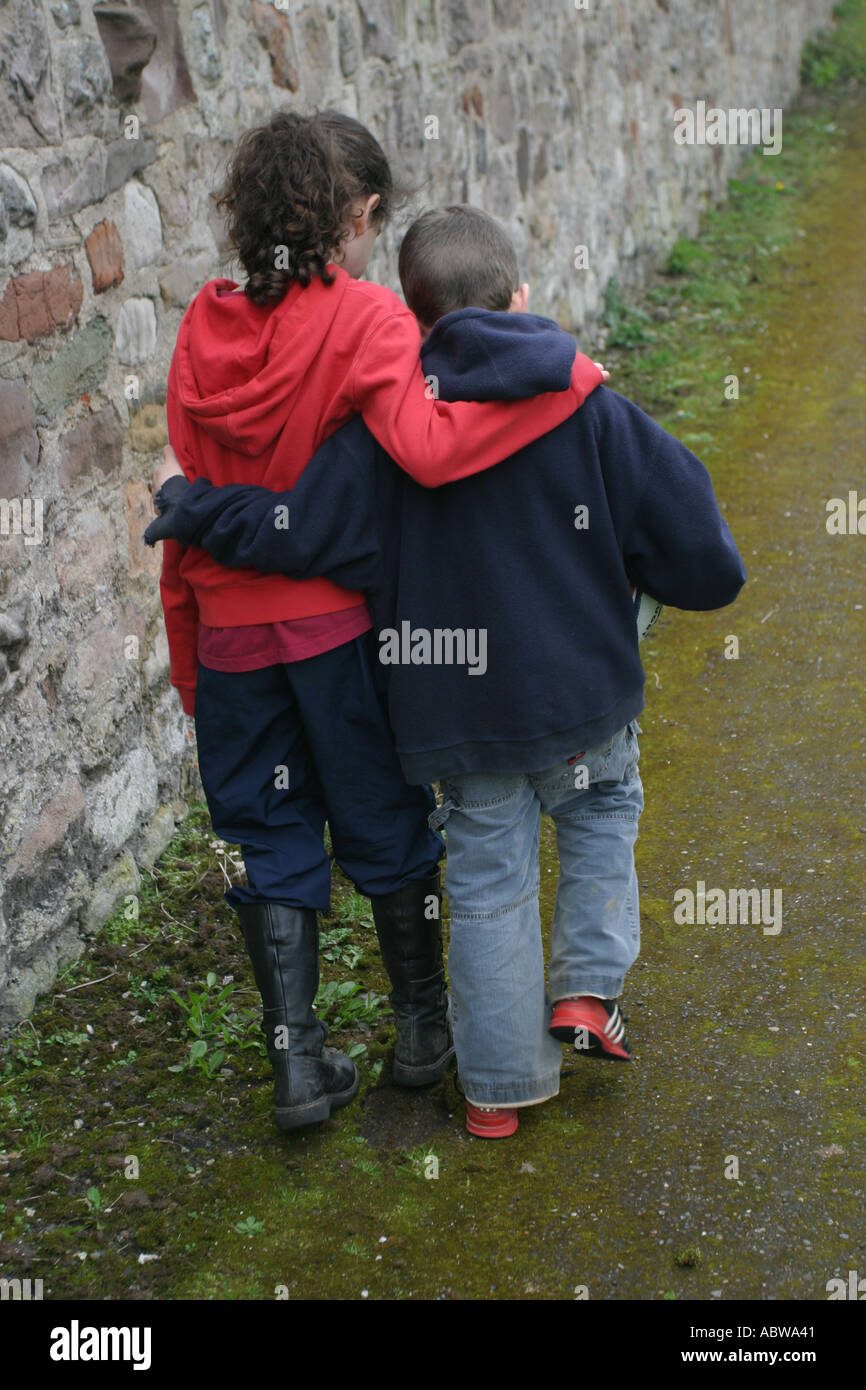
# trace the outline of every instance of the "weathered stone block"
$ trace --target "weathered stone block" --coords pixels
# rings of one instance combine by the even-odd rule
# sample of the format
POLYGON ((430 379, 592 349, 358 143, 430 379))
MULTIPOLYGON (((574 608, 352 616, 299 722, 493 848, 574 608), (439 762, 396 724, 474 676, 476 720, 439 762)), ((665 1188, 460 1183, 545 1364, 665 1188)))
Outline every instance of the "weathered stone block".
POLYGON ((84 812, 84 800, 78 779, 71 774, 64 777, 60 785, 39 812, 35 814, 26 826, 24 834, 15 851, 7 863, 6 876, 10 879, 16 876, 29 873, 41 858, 48 856, 62 845, 68 834, 70 826, 84 812))
POLYGON ((105 155, 101 147, 96 147, 81 162, 74 162, 66 156, 45 170, 42 180, 42 185, 49 222, 68 216, 84 207, 102 200, 106 191, 105 166, 105 155))
POLYGON ((130 480, 126 486, 126 512, 129 541, 129 579, 144 578, 157 579, 161 569, 161 547, 148 547, 143 540, 143 534, 154 514, 150 491, 144 483, 138 480, 130 480))
POLYGON ((127 852, 107 869, 92 886, 92 893, 84 919, 83 928, 85 935, 94 936, 107 920, 131 897, 137 897, 141 884, 140 873, 131 853, 127 852))
POLYGON ((62 80, 66 110, 67 129, 69 133, 79 133, 87 130, 95 107, 104 101, 111 90, 112 74, 102 46, 93 38, 66 40, 61 52, 62 80))
POLYGON ((136 268, 152 264, 158 257, 162 249, 162 226, 157 200, 152 190, 137 181, 132 181, 124 188, 125 242, 128 264, 136 268))
POLYGON ((184 157, 188 174, 203 174, 205 170, 205 142, 202 137, 188 130, 184 135, 184 157))
MULTIPOLYGON (((72 280, 69 265, 63 263, 42 274, 42 289, 49 318, 58 327, 69 327, 80 309, 83 297, 83 288, 80 279, 72 280)), ((19 277, 19 282, 26 277, 19 277)), ((28 336, 22 332, 22 336, 28 336)))
POLYGON ((147 749, 138 747, 130 752, 115 771, 102 778, 91 795, 88 822, 89 829, 100 846, 109 850, 120 849, 140 825, 149 820, 157 806, 157 774, 153 757, 147 749))
POLYGON ((4 296, 0 300, 0 340, 10 342, 16 342, 20 340, 20 334, 18 324, 18 309, 17 298, 11 288, 7 286, 8 293, 4 292, 4 296))
POLYGON ((208 225, 218 252, 221 257, 228 257, 231 253, 231 242, 228 234, 226 218, 221 211, 212 204, 208 216, 208 225))
POLYGON ((321 17, 314 12, 309 12, 303 17, 300 30, 300 43, 305 94, 307 101, 313 105, 318 106, 324 103, 331 79, 332 59, 328 29, 321 17))
POLYGON ((506 145, 511 143, 516 133, 516 105, 510 77, 507 66, 503 66, 498 75, 493 90, 491 116, 493 133, 497 141, 506 145))
POLYGON ((186 309, 203 284, 214 274, 214 258, 204 253, 195 257, 177 261, 166 270, 159 278, 160 293, 166 306, 186 309))
MULTIPOLYGON (((89 719, 100 687, 112 682, 109 695, 116 694, 117 682, 124 676, 126 669, 123 647, 125 626, 115 601, 110 599, 98 605, 96 615, 83 631, 77 632, 74 648, 74 661, 67 671, 64 680, 64 696, 86 704, 89 719)), ((106 719, 105 729, 100 731, 100 747, 96 756, 88 759, 88 765, 104 764, 106 753, 105 741, 110 727, 110 719, 106 719)), ((68 553, 73 554, 73 542, 68 553)))
POLYGON ((285 15, 276 11, 272 5, 259 0, 252 0, 251 13, 254 27, 260 43, 267 50, 271 65, 273 82, 279 87, 294 92, 299 89, 298 63, 291 28, 285 15))
POLYGON ((36 419, 30 395, 25 382, 19 381, 0 381, 0 495, 7 498, 24 495, 28 493, 39 454, 39 441, 36 429, 36 419))
POLYGON ((142 404, 138 410, 130 413, 130 423, 128 433, 129 442, 136 453, 153 453, 169 443, 166 410, 165 405, 157 402, 142 404))
POLYGON ((35 364, 32 373, 32 393, 37 416, 50 420, 83 394, 99 385, 104 377, 113 341, 110 327, 102 316, 96 316, 79 332, 59 349, 52 360, 35 364))
POLYGON ((192 62, 196 70, 203 79, 209 82, 216 82, 222 76, 222 65, 209 4, 201 4, 193 12, 190 24, 190 49, 192 62))
POLYGON ((134 174, 156 161, 156 147, 154 141, 145 135, 138 139, 118 139, 107 146, 105 157, 104 188, 106 193, 116 191, 134 174))
POLYGON ((183 190, 173 188, 160 197, 164 222, 170 226, 181 227, 187 224, 190 214, 189 202, 183 190))
POLYGON ((19 228, 12 226, 8 226, 5 236, 0 236, 0 265, 11 269, 21 264, 31 253, 34 243, 34 234, 29 228, 19 228))
POLYGON ((145 12, 135 6, 99 4, 93 6, 99 32, 110 67, 114 95, 122 105, 138 102, 141 94, 141 75, 151 58, 157 43, 157 31, 145 12))
MULTIPOLYGON (((9 971, 6 985, 0 998, 0 1026, 10 1025, 28 1015, 34 1008, 39 997, 50 989, 56 978, 58 972, 82 954, 84 945, 74 928, 69 926, 54 939, 46 942, 30 963, 15 964, 9 971)), ((74 903, 67 905, 67 911, 71 910, 74 903)))
POLYGON ((494 24, 497 29, 506 29, 519 27, 523 21, 526 12, 524 0, 493 0, 493 12, 494 24))
POLYGON ((435 0, 417 0, 415 7, 416 29, 419 42, 432 42, 436 39, 438 30, 436 14, 436 5, 435 0))
POLYGON ((119 315, 115 339, 115 348, 120 362, 130 365, 139 365, 150 359, 156 350, 157 338, 157 322, 153 301, 147 298, 133 298, 124 302, 119 315))
POLYGON ((22 603, 15 612, 6 607, 5 611, 0 610, 0 696, 8 695, 15 683, 15 677, 20 667, 21 657, 30 640, 30 636, 26 621, 26 606, 22 603))
POLYGON ((170 665, 168 644, 164 623, 161 619, 156 625, 154 629, 150 648, 146 653, 143 659, 143 672, 146 686, 149 689, 168 680, 170 665))
POLYGON ((122 268, 123 249, 119 233, 115 225, 106 219, 95 226, 85 242, 85 247, 91 268, 94 293, 101 293, 122 283, 124 276, 122 268))
POLYGON ((338 19, 338 45, 339 59, 341 72, 344 78, 350 77, 357 69, 361 60, 359 39, 353 24, 345 12, 341 10, 338 19))
POLYGON ((106 476, 122 467, 124 431, 112 407, 107 405, 101 410, 86 417, 60 438, 60 468, 59 473, 61 485, 66 487, 77 479, 97 469, 106 476))
POLYGON ((0 309, 0 336, 10 341, 24 340, 30 343, 61 328, 69 327, 76 317, 82 303, 83 289, 80 281, 71 279, 69 265, 60 265, 47 272, 39 271, 13 278, 7 286, 0 309))
POLYGON ((20 227, 30 227, 35 223, 37 215, 37 204, 27 181, 8 164, 0 162, 0 202, 2 206, 0 217, 6 220, 9 225, 20 227))
POLYGON ((452 55, 456 53, 466 44, 482 41, 489 35, 489 18, 487 0, 444 0, 443 13, 448 53, 452 55))
POLYGON ((108 585, 116 570, 116 544, 114 530, 109 515, 91 506, 77 516, 73 524, 55 538, 54 561, 61 593, 64 598, 72 600, 91 594, 100 587, 108 585))
POLYGON ((397 56, 397 41, 394 8, 391 0, 357 0, 361 20, 362 40, 364 57, 375 56, 392 62, 397 56))
POLYGON ((81 8, 77 0, 61 0, 62 3, 51 6, 51 14, 58 29, 68 29, 72 25, 81 23, 81 8))
POLYGON ((142 867, 150 870, 164 851, 174 834, 177 823, 176 810, 186 813, 186 807, 181 804, 180 808, 176 806, 166 805, 159 807, 145 830, 141 845, 138 851, 138 860, 142 867))
POLYGON ((80 24, 81 13, 78 0, 61 0, 61 3, 53 5, 51 10, 54 21, 58 28, 62 30, 71 26, 80 24))
POLYGON ((186 61, 177 8, 175 0, 142 0, 141 8, 145 11, 157 34, 157 44, 152 58, 142 73, 141 100, 150 122, 159 122, 181 106, 197 100, 195 91, 186 61))
POLYGON ((51 89, 50 70, 50 50, 41 10, 37 10, 26 0, 7 0, 0 10, 0 129, 3 133, 3 143, 10 147, 29 147, 58 141, 60 137, 59 115, 51 89))

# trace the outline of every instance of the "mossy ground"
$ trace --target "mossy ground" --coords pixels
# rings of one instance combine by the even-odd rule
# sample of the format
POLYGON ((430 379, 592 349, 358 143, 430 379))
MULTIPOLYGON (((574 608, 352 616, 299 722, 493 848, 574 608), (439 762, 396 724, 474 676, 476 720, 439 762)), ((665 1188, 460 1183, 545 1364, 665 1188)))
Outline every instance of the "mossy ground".
MULTIPOLYGON (((390 1085, 386 982, 362 903, 338 873, 323 970, 337 1043, 357 1050, 363 1082, 358 1102, 318 1129, 283 1137, 272 1127, 267 1065, 256 1044, 254 988, 223 893, 225 865, 199 807, 145 885, 137 922, 117 917, 0 1054, 0 1274, 43 1279, 47 1298, 205 1299, 354 1298, 572 1299, 585 1286, 591 1298, 824 1298, 827 1279, 866 1266, 863 1212, 863 898, 866 814, 862 809, 864 538, 827 535, 824 503, 862 484, 866 110, 856 91, 813 96, 785 117, 784 151, 777 159, 753 158, 696 243, 680 243, 643 302, 651 339, 605 353, 615 388, 639 401, 705 458, 750 574, 736 607, 710 615, 667 612, 644 648, 648 698, 641 755, 647 802, 639 840, 643 949, 625 992, 636 1063, 624 1068, 567 1058, 559 1098, 522 1115, 518 1136, 498 1145, 468 1138, 454 1078, 416 1095, 390 1085), (702 879, 709 886, 782 888, 785 918, 777 936, 757 925, 683 926, 673 922, 673 893, 702 879), (176 1000, 201 993, 206 1051, 198 1067, 175 1072, 195 1039, 176 1000), (728 375, 739 376, 739 400, 724 399, 728 375), (739 658, 724 658, 728 636, 739 638, 739 658)), ((556 870, 550 826, 543 837, 542 888, 548 922, 556 870)), ((862 30, 863 6, 845 6, 862 30)))

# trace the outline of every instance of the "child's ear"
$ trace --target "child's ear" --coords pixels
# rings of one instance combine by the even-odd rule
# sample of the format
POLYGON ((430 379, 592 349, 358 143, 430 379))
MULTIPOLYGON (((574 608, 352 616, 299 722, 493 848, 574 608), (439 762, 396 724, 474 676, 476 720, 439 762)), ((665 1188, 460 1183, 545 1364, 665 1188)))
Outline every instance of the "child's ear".
POLYGON ((373 194, 366 201, 360 209, 354 210, 353 227, 356 236, 362 236, 368 229, 372 215, 381 202, 380 194, 373 194))
POLYGON ((517 289, 513 293, 509 312, 522 313, 527 313, 530 291, 530 287, 528 283, 524 283, 517 289))

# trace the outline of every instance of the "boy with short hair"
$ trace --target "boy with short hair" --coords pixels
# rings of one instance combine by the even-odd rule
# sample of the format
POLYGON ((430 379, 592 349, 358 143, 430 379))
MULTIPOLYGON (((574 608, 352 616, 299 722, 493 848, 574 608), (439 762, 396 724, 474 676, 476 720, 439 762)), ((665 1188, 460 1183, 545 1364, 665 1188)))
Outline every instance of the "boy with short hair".
MULTIPOLYGON (((440 782, 443 798, 430 826, 449 825, 446 882, 451 918, 450 972, 455 1044, 471 1134, 501 1138, 517 1129, 517 1111, 558 1093, 562 1040, 603 1059, 629 1060, 630 1050, 617 1000, 639 948, 638 893, 633 851, 643 796, 638 770, 637 717, 643 706, 643 680, 630 584, 682 609, 713 609, 734 602, 746 574, 702 463, 629 401, 599 387, 566 422, 488 472, 429 492, 398 472, 358 419, 328 439, 289 492, 169 482, 162 501, 177 502, 150 531, 210 550, 220 564, 305 575, 324 574, 369 593, 400 762, 409 783, 440 782), (538 902, 538 836, 542 810, 554 818, 560 861, 549 970, 553 1012, 545 988, 538 902), (273 524, 288 506, 289 530, 273 524)), ((428 335, 421 351, 428 382, 446 400, 513 399, 535 395, 559 362, 567 374, 574 343, 554 322, 526 314, 528 286, 519 286, 515 251, 501 226, 476 208, 452 207, 428 212, 411 226, 400 251, 400 275, 407 303, 428 335)))

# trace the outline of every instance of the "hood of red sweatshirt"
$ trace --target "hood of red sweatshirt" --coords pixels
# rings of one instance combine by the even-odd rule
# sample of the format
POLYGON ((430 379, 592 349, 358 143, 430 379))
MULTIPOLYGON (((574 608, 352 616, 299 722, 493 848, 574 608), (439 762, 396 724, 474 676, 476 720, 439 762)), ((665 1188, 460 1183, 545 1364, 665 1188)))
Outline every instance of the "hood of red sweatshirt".
POLYGON ((305 377, 332 327, 351 278, 338 268, 336 281, 327 287, 316 277, 305 290, 295 282, 278 306, 257 307, 227 278, 208 282, 194 299, 181 323, 172 368, 178 401, 204 431, 234 452, 252 456, 263 454, 288 425, 304 391, 305 377))

